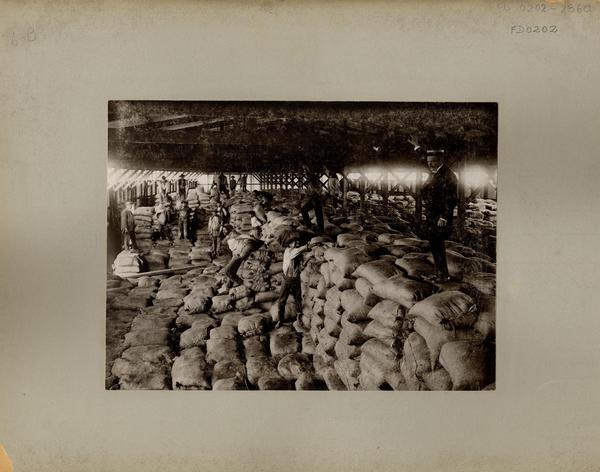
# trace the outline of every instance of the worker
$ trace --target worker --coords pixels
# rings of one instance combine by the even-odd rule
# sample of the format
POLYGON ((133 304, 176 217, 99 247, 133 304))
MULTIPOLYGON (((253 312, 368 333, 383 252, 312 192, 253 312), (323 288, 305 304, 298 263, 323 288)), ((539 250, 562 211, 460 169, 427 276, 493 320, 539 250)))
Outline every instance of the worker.
POLYGON ((297 315, 297 319, 300 320, 300 316, 302 312, 302 293, 300 279, 300 273, 302 269, 302 254, 311 248, 310 244, 300 246, 300 241, 298 235, 292 235, 285 237, 286 241, 281 241, 286 247, 283 256, 283 280, 279 297, 277 301, 277 318, 275 328, 277 328, 284 322, 285 312, 285 307, 290 294, 293 296, 296 307, 297 315))
POLYGON ((219 192, 225 194, 229 199, 229 191, 226 176, 221 172, 218 177, 218 182, 219 192))
POLYGON ((211 248, 211 259, 213 259, 219 255, 220 251, 221 240, 223 233, 223 221, 222 216, 216 208, 213 213, 208 222, 208 231, 211 238, 212 245, 211 248))
POLYGON ((327 189, 328 187, 328 192, 332 202, 334 208, 337 208, 339 201, 340 186, 340 182, 335 172, 329 172, 328 184, 327 189))
POLYGON ((157 239, 164 240, 168 239, 172 244, 172 239, 167 224, 167 211, 164 205, 160 204, 155 206, 155 212, 153 216, 153 225, 155 230, 155 234, 153 236, 154 242, 154 246, 157 239))
POLYGON ((222 218, 223 222, 224 225, 228 225, 230 222, 230 213, 228 209, 222 201, 220 201, 217 206, 217 210, 220 214, 222 218))
POLYGON ((188 230, 187 239, 193 244, 195 243, 197 238, 196 236, 196 232, 198 228, 199 224, 200 217, 199 213, 200 207, 190 208, 188 219, 188 230))
POLYGON ((252 211, 250 213, 249 211, 251 226, 252 228, 251 233, 254 237, 259 238, 260 238, 262 229, 263 222, 257 218, 256 212, 252 211))
POLYGON ((239 180, 240 190, 244 192, 248 191, 247 190, 247 174, 242 174, 239 180))
POLYGON ((367 195, 368 189, 368 183, 367 179, 365 175, 361 174, 358 180, 358 190, 360 197, 360 208, 362 209, 364 205, 365 199, 367 195))
POLYGON ((317 230, 319 234, 324 234, 324 226, 323 207, 321 191, 322 187, 321 182, 319 179, 318 175, 310 173, 308 177, 309 190, 301 208, 301 212, 304 224, 308 228, 313 228, 309 214, 310 209, 314 210, 315 215, 317 222, 317 230))
POLYGON ((190 209, 186 200, 183 200, 180 207, 178 211, 178 220, 179 238, 180 240, 188 238, 189 227, 190 209))
POLYGON ((186 199, 186 188, 187 182, 185 178, 185 174, 181 173, 178 182, 178 197, 180 201, 182 201, 186 199))
POLYGON ((231 231, 226 237, 225 239, 232 253, 232 260, 224 267, 224 272, 234 286, 236 285, 240 285, 244 282, 237 274, 237 272, 245 260, 256 250, 263 245, 263 241, 249 234, 240 234, 235 231, 231 231))
POLYGON ((210 202, 213 203, 218 203, 220 200, 220 195, 217 183, 213 182, 210 189, 210 202))
POLYGON ((434 281, 441 282, 450 281, 446 257, 445 240, 449 238, 452 232, 453 214, 457 201, 458 186, 456 176, 445 163, 443 153, 432 153, 427 155, 427 165, 431 175, 421 190, 426 212, 426 231, 434 261, 436 273, 430 278, 434 281))
POLYGON ((121 230, 123 237, 123 249, 126 250, 130 249, 138 250, 136 241, 135 228, 135 220, 133 212, 135 208, 135 205, 133 201, 127 201, 125 208, 121 213, 121 230))
POLYGON ((166 178, 167 177, 163 175, 160 180, 158 184, 158 188, 159 204, 163 204, 167 203, 168 197, 168 189, 169 183, 166 178))
POLYGON ((237 184, 235 177, 232 175, 230 178, 230 190, 232 197, 235 193, 235 192, 237 184))
POLYGON ((257 218, 261 225, 267 223, 267 212, 269 209, 270 200, 263 194, 257 193, 258 197, 258 200, 253 209, 254 216, 257 218))

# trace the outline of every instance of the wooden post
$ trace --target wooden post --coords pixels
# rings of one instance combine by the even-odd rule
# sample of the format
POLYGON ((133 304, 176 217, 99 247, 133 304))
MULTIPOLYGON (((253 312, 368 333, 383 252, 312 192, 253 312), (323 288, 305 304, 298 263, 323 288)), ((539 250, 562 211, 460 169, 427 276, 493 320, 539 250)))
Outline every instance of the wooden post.
POLYGON ((416 171, 415 192, 415 224, 418 231, 420 231, 422 226, 422 212, 423 208, 422 203, 422 194, 421 196, 422 185, 423 171, 420 169, 416 171))
POLYGON ((488 199, 489 197, 489 180, 490 175, 486 169, 486 175, 488 178, 485 183, 484 185, 483 196, 484 199, 488 199))
POLYGON ((384 176, 382 182, 382 190, 383 204, 384 210, 388 208, 389 189, 390 183, 389 173, 386 169, 384 172, 384 176))
POLYGON ((360 206, 360 211, 363 211, 364 207, 365 199, 367 191, 368 181, 362 171, 358 173, 360 174, 359 181, 360 206))
POLYGON ((465 232, 466 206, 466 175, 467 159, 464 155, 459 162, 459 167, 458 172, 459 176, 458 181, 458 210, 457 232, 459 239, 463 239, 465 232))
POLYGON ((348 183, 349 185, 348 178, 344 170, 342 173, 343 181, 342 179, 342 184, 343 204, 343 208, 346 209, 347 207, 347 201, 348 183))

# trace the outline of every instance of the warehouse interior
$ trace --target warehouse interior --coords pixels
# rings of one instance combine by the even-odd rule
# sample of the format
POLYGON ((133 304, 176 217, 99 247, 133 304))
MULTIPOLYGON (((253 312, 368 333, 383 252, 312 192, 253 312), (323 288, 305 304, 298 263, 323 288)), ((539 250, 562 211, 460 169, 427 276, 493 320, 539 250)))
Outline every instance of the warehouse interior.
POLYGON ((108 103, 106 389, 269 390, 495 390, 495 332, 497 173, 497 104, 490 103, 116 101, 108 103), (445 245, 450 281, 431 281, 434 263, 425 232, 425 205, 422 190, 430 176, 426 161, 429 154, 442 155, 459 183, 452 233, 445 245), (209 230, 209 218, 221 207, 227 208, 229 231, 239 235, 252 234, 261 244, 239 265, 237 284, 225 275, 233 256, 226 240, 215 254, 209 230), (290 233, 307 246, 301 257, 301 303, 291 295, 283 302, 284 320, 277 316, 283 280, 283 256, 290 233), (324 223, 320 232, 314 208, 308 225, 300 212, 316 176, 321 187, 324 223), (124 248, 122 217, 128 201, 135 221, 135 249, 124 248), (184 204, 192 217, 183 237, 177 214, 184 204), (210 193, 221 175, 227 183, 227 195, 210 193), (159 234, 156 225, 159 206, 167 216, 159 234), (332 196, 330 177, 338 180, 340 189, 332 196), (258 210, 266 219, 255 225, 258 210))

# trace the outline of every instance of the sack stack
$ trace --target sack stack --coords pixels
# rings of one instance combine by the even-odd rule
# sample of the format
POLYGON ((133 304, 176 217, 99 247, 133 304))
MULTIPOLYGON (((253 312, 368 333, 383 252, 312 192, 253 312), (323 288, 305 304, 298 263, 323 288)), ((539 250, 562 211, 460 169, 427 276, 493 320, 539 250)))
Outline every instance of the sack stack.
POLYGON ((137 243, 141 250, 149 249, 153 228, 153 223, 154 207, 138 207, 133 210, 135 225, 135 230, 137 243))
MULTIPOLYGON (((210 241, 204 225, 197 232, 198 240, 192 249, 188 241, 177 241, 167 252, 156 248, 144 256, 148 268, 199 263, 203 266, 174 276, 141 277, 139 287, 117 278, 108 282, 107 381, 111 388, 179 389, 416 390, 474 390, 495 388, 495 266, 493 258, 469 244, 447 241, 448 268, 456 281, 434 285, 426 280, 434 269, 428 243, 415 236, 401 211, 413 203, 408 197, 397 207, 398 215, 356 214, 350 217, 339 211, 327 223, 327 235, 312 238, 312 249, 303 255, 304 266, 300 277, 303 296, 299 307, 291 296, 285 302, 284 312, 287 323, 274 330, 281 284, 283 249, 278 240, 285 232, 302 230, 299 201, 276 193, 263 233, 267 244, 254 251, 237 272, 245 283, 234 288, 221 271, 231 256, 225 244, 222 250, 225 255, 210 261, 210 241)), ((247 229, 247 216, 254 204, 251 194, 233 196, 231 210, 233 224, 240 230, 247 229)), ((140 266, 139 256, 125 251, 118 263, 122 273, 140 266)))
POLYGON ((112 264, 113 274, 123 278, 133 275, 136 275, 142 272, 143 262, 137 251, 127 250, 122 250, 117 256, 112 264))

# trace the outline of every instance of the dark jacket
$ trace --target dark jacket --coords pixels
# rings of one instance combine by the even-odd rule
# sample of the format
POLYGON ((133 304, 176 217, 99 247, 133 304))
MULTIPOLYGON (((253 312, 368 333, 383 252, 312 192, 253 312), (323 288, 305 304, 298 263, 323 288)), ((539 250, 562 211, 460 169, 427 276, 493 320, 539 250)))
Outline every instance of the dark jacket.
POLYGON ((121 213, 121 231, 124 232, 133 233, 135 230, 135 221, 133 213, 129 209, 124 209, 121 213))
POLYGON ((423 187, 422 194, 425 207, 428 226, 436 226, 439 218, 444 218, 447 222, 447 231, 449 231, 452 224, 454 208, 457 206, 458 183, 455 175, 447 165, 443 164, 439 170, 434 174, 432 174, 423 187))

